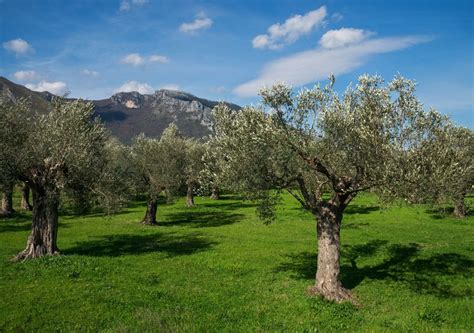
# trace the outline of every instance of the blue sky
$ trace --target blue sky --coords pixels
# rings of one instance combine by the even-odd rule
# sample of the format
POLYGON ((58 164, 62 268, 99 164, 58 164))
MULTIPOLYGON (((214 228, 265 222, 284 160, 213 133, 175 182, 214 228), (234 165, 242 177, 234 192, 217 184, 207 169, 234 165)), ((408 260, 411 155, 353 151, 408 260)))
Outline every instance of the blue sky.
POLYGON ((419 97, 427 107, 434 107, 452 117, 458 123, 474 129, 473 99, 473 1, 333 1, 268 1, 106 0, 102 1, 0 0, 0 75, 31 88, 59 93, 67 89, 73 97, 103 99, 120 90, 138 90, 146 93, 163 87, 183 90, 208 99, 226 100, 243 105, 258 102, 257 88, 277 80, 291 83, 294 87, 309 86, 326 78, 331 73, 336 74, 336 87, 341 90, 363 73, 379 74, 388 80, 398 72, 417 81, 419 97))

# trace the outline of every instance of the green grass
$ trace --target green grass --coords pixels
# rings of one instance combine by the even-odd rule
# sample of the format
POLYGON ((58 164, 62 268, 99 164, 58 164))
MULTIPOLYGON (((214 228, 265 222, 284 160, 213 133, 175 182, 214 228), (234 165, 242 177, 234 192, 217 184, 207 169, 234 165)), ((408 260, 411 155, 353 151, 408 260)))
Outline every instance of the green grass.
POLYGON ((353 201, 344 218, 342 232, 342 278, 345 286, 352 289, 362 306, 329 303, 319 298, 306 296, 305 290, 314 283, 316 256, 315 225, 313 217, 303 210, 289 197, 285 196, 275 224, 266 226, 255 217, 255 209, 250 203, 227 197, 220 201, 198 198, 196 208, 186 209, 182 198, 173 204, 162 204, 158 211, 159 227, 146 227, 138 223, 144 213, 144 204, 138 201, 119 214, 111 217, 97 215, 79 216, 61 215, 58 241, 62 256, 11 264, 10 259, 25 246, 30 226, 30 214, 18 214, 13 219, 0 219, 0 331, 77 332, 241 332, 412 331, 474 331, 473 277, 474 249, 473 216, 459 220, 430 211, 423 207, 397 207, 381 209, 373 197, 365 195, 353 201))

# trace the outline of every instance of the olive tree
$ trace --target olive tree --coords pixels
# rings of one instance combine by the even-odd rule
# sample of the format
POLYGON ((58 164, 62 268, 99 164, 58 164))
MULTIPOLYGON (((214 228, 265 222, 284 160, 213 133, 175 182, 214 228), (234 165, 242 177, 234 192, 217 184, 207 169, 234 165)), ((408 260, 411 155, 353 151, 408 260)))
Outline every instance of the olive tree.
POLYGON ((464 217, 466 213, 465 197, 467 193, 471 191, 474 184, 474 133, 470 130, 466 128, 456 126, 446 119, 442 119, 443 126, 438 127, 423 143, 420 150, 422 153, 418 155, 417 164, 417 168, 425 174, 423 181, 416 184, 412 183, 415 186, 407 187, 412 194, 412 198, 422 198, 427 202, 437 204, 452 204, 454 208, 454 215, 460 218, 464 217))
POLYGON ((54 255, 59 253, 57 244, 58 226, 58 212, 61 191, 70 187, 89 189, 99 177, 105 163, 104 156, 104 146, 108 135, 102 124, 98 121, 93 119, 93 105, 79 100, 70 101, 60 98, 56 98, 51 102, 51 111, 44 115, 38 115, 32 120, 27 139, 15 149, 23 151, 22 161, 16 165, 20 180, 24 181, 32 189, 33 197, 32 230, 25 249, 17 255, 16 260, 35 258, 47 255, 54 255))
POLYGON ((15 101, 0 97, 0 192, 2 192, 2 215, 9 216, 12 214, 13 210, 12 196, 13 188, 19 177, 21 169, 25 166, 26 160, 26 150, 23 148, 32 128, 32 118, 33 114, 30 110, 30 102, 26 99, 20 99, 15 101))
POLYGON ((402 190, 405 179, 413 179, 415 172, 408 165, 418 150, 426 135, 438 123, 431 120, 439 117, 435 111, 424 112, 423 107, 415 96, 415 84, 399 75, 386 85, 381 77, 364 75, 359 78, 357 85, 350 87, 340 96, 333 88, 334 78, 324 87, 316 86, 312 89, 303 89, 296 96, 290 87, 280 84, 261 90, 262 105, 247 107, 239 111, 233 111, 221 103, 215 110, 215 134, 212 139, 215 154, 218 161, 221 181, 234 190, 249 193, 260 200, 259 215, 271 219, 273 215, 273 208, 278 199, 279 190, 287 190, 303 207, 311 212, 316 218, 318 248, 316 282, 309 292, 337 301, 352 299, 352 293, 342 286, 340 278, 340 229, 345 208, 361 192, 372 188, 395 193, 402 190))
POLYGON ((132 154, 137 172, 137 188, 146 193, 147 197, 147 207, 145 215, 141 223, 148 225, 156 225, 156 216, 158 201, 158 196, 164 191, 167 193, 173 193, 180 185, 184 176, 184 169, 186 154, 186 146, 185 141, 180 134, 176 125, 171 124, 163 133, 160 139, 148 138, 143 135, 136 137, 132 145, 132 154))
POLYGON ((199 177, 201 172, 204 168, 203 158, 205 151, 205 147, 202 143, 197 140, 193 139, 187 139, 186 142, 186 148, 185 175, 185 181, 187 190, 186 194, 186 203, 187 207, 194 207, 194 194, 199 186, 199 177))

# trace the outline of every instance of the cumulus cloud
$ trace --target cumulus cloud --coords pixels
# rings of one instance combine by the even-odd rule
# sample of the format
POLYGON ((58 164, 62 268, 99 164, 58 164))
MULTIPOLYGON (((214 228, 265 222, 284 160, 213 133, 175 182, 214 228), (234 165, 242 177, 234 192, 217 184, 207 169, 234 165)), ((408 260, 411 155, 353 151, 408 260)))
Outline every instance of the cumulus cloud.
POLYGON ((122 11, 128 11, 134 7, 134 6, 138 7, 143 5, 150 1, 148 0, 122 0, 120 4, 119 10, 122 11))
POLYGON ((121 62, 127 64, 129 64, 135 66, 139 66, 143 64, 144 64, 145 60, 144 58, 139 55, 141 54, 135 53, 131 53, 133 54, 129 54, 121 59, 121 62))
POLYGON ((25 84, 28 89, 40 92, 48 91, 49 92, 56 95, 63 95, 67 93, 68 92, 68 88, 66 84, 66 83, 59 81, 54 82, 50 82, 42 80, 37 84, 25 84))
POLYGON ((349 28, 342 28, 337 30, 330 30, 325 33, 321 38, 319 42, 320 45, 325 48, 335 48, 345 46, 352 44, 356 44, 361 42, 369 37, 375 33, 367 31, 361 29, 349 28))
POLYGON ((83 69, 81 72, 81 74, 86 75, 84 76, 96 77, 100 74, 96 71, 87 69, 83 69))
POLYGON ((127 55, 121 59, 122 63, 131 65, 136 67, 139 66, 143 65, 146 63, 156 62, 163 63, 168 63, 169 59, 165 56, 159 55, 152 55, 148 57, 141 56, 139 53, 133 53, 127 55))
POLYGON ((141 94, 151 94, 155 91, 154 90, 150 85, 136 81, 132 80, 133 81, 128 81, 123 84, 118 88, 115 91, 116 93, 121 92, 130 92, 135 91, 140 93, 141 94))
POLYGON ((281 81, 294 86, 299 86, 326 78, 331 74, 337 75, 349 72, 366 63, 369 57, 378 54, 386 53, 407 48, 413 45, 431 40, 432 39, 424 36, 407 36, 403 37, 383 38, 364 41, 360 43, 331 49, 321 48, 298 53, 271 62, 266 65, 257 78, 240 85, 232 91, 239 96, 256 96, 259 90, 264 86, 271 85, 278 81, 281 81))
POLYGON ((37 74, 35 71, 31 70, 29 71, 18 71, 14 73, 14 76, 17 80, 22 81, 29 81, 34 80, 37 78, 37 74))
POLYGON ((7 50, 13 52, 17 55, 22 55, 33 51, 33 49, 30 44, 24 40, 20 38, 8 41, 3 43, 3 47, 7 50))
POLYGON ((325 5, 319 8, 302 15, 296 15, 289 18, 282 24, 278 23, 272 25, 267 29, 267 33, 256 36, 252 42, 253 47, 262 49, 266 48, 274 50, 281 48, 286 45, 293 43, 302 36, 311 32, 315 28, 323 25, 327 13, 325 5))
POLYGON ((208 28, 212 26, 213 22, 212 19, 208 18, 204 13, 199 13, 196 17, 194 21, 186 23, 182 23, 179 28, 180 31, 186 33, 193 34, 197 33, 197 32, 208 28))

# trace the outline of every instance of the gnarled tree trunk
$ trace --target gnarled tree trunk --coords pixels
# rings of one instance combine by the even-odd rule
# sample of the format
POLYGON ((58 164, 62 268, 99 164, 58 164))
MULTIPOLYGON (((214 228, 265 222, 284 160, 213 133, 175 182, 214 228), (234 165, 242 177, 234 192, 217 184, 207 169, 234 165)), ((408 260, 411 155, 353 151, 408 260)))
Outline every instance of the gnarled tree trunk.
POLYGON ((454 209, 453 213, 455 217, 460 218, 464 218, 466 215, 467 210, 465 205, 464 196, 457 198, 454 202, 454 209))
POLYGON ((16 260, 32 259, 47 255, 55 255, 60 254, 57 245, 58 221, 59 196, 59 192, 54 190, 49 190, 42 186, 32 186, 33 196, 32 231, 28 239, 26 248, 16 256, 16 260))
POLYGON ((187 188, 186 205, 188 207, 192 207, 195 205, 194 200, 194 189, 192 184, 189 184, 187 188))
POLYGON ((5 217, 11 217, 14 211, 13 206, 13 185, 5 189, 5 190, 2 194, 2 215, 5 217))
POLYGON ((21 190, 22 197, 21 202, 21 209, 30 211, 32 210, 32 206, 29 201, 30 189, 30 187, 26 184, 25 183, 21 190))
POLYGON ((316 213, 318 248, 316 282, 314 286, 309 289, 312 294, 320 295, 329 300, 340 302, 347 300, 352 300, 352 293, 343 287, 340 278, 340 228, 344 207, 333 205, 326 207, 321 207, 316 213))
POLYGON ((220 196, 219 192, 219 188, 216 186, 212 188, 212 190, 210 198, 213 200, 219 200, 220 196))
POLYGON ((156 219, 157 205, 158 203, 156 198, 152 198, 150 197, 147 202, 147 207, 145 215, 142 221, 141 220, 141 224, 148 225, 157 225, 156 219))

